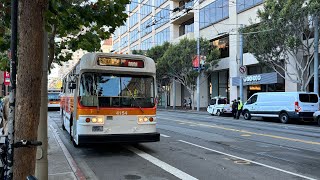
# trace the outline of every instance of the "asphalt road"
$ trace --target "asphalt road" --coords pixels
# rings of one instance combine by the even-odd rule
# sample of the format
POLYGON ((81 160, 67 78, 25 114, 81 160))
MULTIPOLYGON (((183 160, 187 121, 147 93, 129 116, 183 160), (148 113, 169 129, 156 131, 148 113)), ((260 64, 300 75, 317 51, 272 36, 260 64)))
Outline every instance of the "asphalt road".
POLYGON ((245 120, 235 120, 230 117, 222 117, 212 116, 206 113, 173 112, 160 110, 157 114, 158 130, 161 134, 161 142, 151 143, 143 143, 135 145, 117 144, 87 146, 79 148, 74 148, 66 131, 62 131, 59 112, 49 112, 50 125, 57 129, 63 142, 88 179, 132 180, 137 179, 147 180, 178 179, 221 179, 225 180, 256 179, 320 179, 320 128, 314 124, 300 123, 285 125, 273 121, 245 120))

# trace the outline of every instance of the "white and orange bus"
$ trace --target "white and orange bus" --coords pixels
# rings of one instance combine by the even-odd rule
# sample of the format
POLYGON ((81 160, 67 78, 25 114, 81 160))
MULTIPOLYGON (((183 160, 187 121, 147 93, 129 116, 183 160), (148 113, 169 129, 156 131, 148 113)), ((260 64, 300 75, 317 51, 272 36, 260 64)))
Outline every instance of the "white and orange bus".
POLYGON ((63 84, 60 109, 62 117, 62 127, 67 130, 75 146, 83 144, 98 143, 121 142, 132 142, 136 143, 143 142, 155 142, 160 140, 160 135, 156 130, 156 70, 154 61, 148 57, 137 55, 114 54, 108 53, 89 53, 84 55, 76 66, 63 79, 63 84))
POLYGON ((59 110, 60 104, 60 91, 62 90, 58 89, 48 89, 48 109, 55 109, 59 110))

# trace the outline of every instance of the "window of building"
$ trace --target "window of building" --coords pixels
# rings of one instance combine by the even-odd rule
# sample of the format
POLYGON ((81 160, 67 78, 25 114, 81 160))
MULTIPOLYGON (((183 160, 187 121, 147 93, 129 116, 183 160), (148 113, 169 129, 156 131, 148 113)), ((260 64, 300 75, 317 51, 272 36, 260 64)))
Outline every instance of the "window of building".
POLYGON ((222 37, 218 38, 220 39, 216 39, 212 41, 213 46, 218 48, 220 52, 220 58, 230 57, 229 56, 229 36, 226 36, 222 37))
POLYGON ((128 46, 128 35, 127 35, 123 37, 122 36, 120 43, 120 48, 122 49, 128 46))
POLYGON ((159 32, 155 35, 155 42, 157 45, 161 45, 165 42, 170 40, 170 29, 169 27, 159 32))
POLYGON ((119 45, 119 41, 113 44, 113 49, 114 51, 118 51, 119 45))
POLYGON ((131 51, 134 50, 140 50, 139 45, 137 44, 131 47, 131 51))
POLYGON ((155 6, 158 7, 165 3, 166 2, 168 1, 166 0, 155 0, 155 6))
POLYGON ((170 18, 170 14, 169 7, 170 9, 169 5, 167 6, 155 15, 155 27, 156 29, 160 27, 166 23, 169 22, 170 18))
POLYGON ((140 14, 141 12, 140 16, 141 14, 141 20, 143 19, 150 14, 151 14, 152 10, 152 1, 150 0, 146 1, 148 2, 142 3, 143 4, 140 11, 141 11, 140 14))
POLYGON ((113 38, 114 40, 118 38, 119 36, 119 29, 117 29, 114 31, 113 38))
POLYGON ((139 14, 135 13, 134 14, 130 16, 129 20, 130 26, 130 28, 137 24, 138 22, 138 15, 139 14))
POLYGON ((193 32, 194 32, 194 20, 193 18, 183 23, 179 26, 179 36, 181 36, 188 33, 193 32))
POLYGON ((131 44, 137 41, 139 37, 138 28, 135 28, 134 30, 130 32, 130 44, 131 44))
POLYGON ((193 7, 194 3, 194 1, 192 0, 189 0, 185 1, 179 1, 179 7, 188 8, 193 7))
POLYGON ((147 39, 146 38, 143 42, 142 40, 141 46, 141 50, 147 50, 151 48, 153 46, 152 37, 151 37, 147 39))
POLYGON ((127 33, 127 29, 128 29, 126 25, 126 24, 120 27, 120 33, 121 35, 125 33, 126 31, 127 33))
POLYGON ((243 11, 253 7, 259 4, 263 3, 263 0, 237 0, 237 12, 239 13, 243 11))
POLYGON ((143 37, 148 34, 151 33, 152 29, 152 18, 151 18, 147 20, 143 23, 142 23, 140 28, 141 30, 141 37, 143 37))
POLYGON ((228 17, 229 15, 229 4, 228 0, 217 0, 212 3, 208 5, 201 9, 200 10, 200 28, 204 28, 215 23, 224 19, 228 17))
POLYGON ((132 0, 129 6, 129 11, 131 11, 135 9, 136 7, 137 9, 138 4, 138 0, 132 0))

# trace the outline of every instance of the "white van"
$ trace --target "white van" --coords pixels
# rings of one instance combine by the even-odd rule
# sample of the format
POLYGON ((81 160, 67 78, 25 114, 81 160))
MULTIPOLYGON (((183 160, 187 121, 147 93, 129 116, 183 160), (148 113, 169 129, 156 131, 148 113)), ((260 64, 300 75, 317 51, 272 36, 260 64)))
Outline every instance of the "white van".
POLYGON ((292 119, 312 119, 313 115, 315 111, 319 110, 319 98, 318 94, 314 93, 300 92, 266 92, 264 93, 256 93, 251 96, 243 106, 243 115, 246 120, 250 120, 252 116, 253 117, 275 117, 279 118, 282 123, 288 123, 292 119))
POLYGON ((223 114, 231 113, 232 111, 231 105, 229 104, 228 103, 227 97, 224 97, 218 96, 211 99, 210 103, 207 108, 207 112, 211 114, 211 115, 215 115, 219 116, 223 114))

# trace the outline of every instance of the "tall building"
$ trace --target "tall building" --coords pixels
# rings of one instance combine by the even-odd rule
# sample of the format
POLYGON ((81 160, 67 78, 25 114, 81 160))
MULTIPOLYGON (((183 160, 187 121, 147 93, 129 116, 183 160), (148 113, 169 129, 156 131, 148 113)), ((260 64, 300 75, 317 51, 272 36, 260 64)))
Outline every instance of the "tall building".
MULTIPOLYGON (((231 100, 236 99, 239 95, 239 85, 240 77, 244 78, 244 101, 256 92, 279 91, 298 91, 297 84, 283 79, 275 72, 268 68, 260 66, 252 54, 245 52, 243 58, 243 65, 247 68, 243 74, 239 72, 239 63, 240 45, 239 28, 243 25, 249 25, 252 23, 258 23, 257 12, 263 5, 263 0, 168 0, 133 0, 127 8, 129 17, 124 25, 117 29, 113 37, 113 51, 118 52, 129 53, 133 50, 147 50, 156 45, 160 45, 166 41, 173 43, 177 42, 183 38, 196 38, 200 36, 209 40, 220 50, 221 54, 220 61, 217 67, 212 67, 213 73, 201 76, 200 96, 200 107, 206 107, 211 97, 218 96, 224 96, 231 100)), ((176 102, 176 106, 181 106, 183 99, 187 99, 191 96, 184 87, 176 82, 172 82, 170 89, 170 95, 168 98, 168 105, 173 105, 173 94, 175 94, 176 102)))
POLYGON ((112 49, 113 41, 112 43, 112 38, 110 38, 104 41, 103 42, 102 46, 101 47, 102 52, 106 53, 110 53, 112 49))

